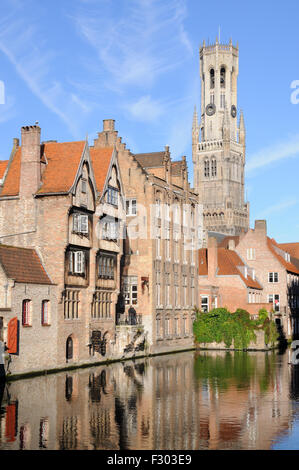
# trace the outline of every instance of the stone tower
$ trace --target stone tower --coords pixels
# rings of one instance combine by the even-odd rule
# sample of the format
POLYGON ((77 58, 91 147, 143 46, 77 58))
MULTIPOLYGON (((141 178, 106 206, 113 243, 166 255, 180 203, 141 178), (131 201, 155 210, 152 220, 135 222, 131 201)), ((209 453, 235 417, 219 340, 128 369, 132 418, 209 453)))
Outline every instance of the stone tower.
POLYGON ((238 66, 238 46, 234 47, 231 40, 228 45, 219 44, 217 39, 214 45, 203 44, 200 48, 201 106, 201 115, 199 124, 196 107, 194 111, 192 130, 192 149, 194 169, 194 186, 199 195, 200 202, 203 206, 204 222, 205 231, 216 231, 224 234, 237 235, 242 231, 247 231, 249 227, 249 204, 244 202, 245 135, 245 129, 243 113, 240 113, 239 126, 237 120, 237 88, 238 66))

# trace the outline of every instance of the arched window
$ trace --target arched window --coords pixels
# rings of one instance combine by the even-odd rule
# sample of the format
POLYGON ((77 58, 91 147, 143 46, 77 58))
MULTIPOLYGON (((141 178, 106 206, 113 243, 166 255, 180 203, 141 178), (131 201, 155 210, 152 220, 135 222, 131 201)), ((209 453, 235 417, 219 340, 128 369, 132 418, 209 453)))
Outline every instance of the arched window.
POLYGON ((71 336, 70 335, 67 339, 66 344, 66 359, 68 360, 73 358, 73 341, 71 336))
POLYGON ((214 89, 215 85, 215 73, 214 69, 211 69, 210 72, 210 89, 214 89))
POLYGON ((216 177, 217 175, 217 163, 215 158, 213 158, 211 162, 211 175, 212 177, 216 177))
POLYGON ((204 163, 204 175, 205 177, 209 177, 210 175, 210 165, 209 160, 205 160, 204 163))
POLYGON ((225 88, 226 84, 226 71, 224 67, 222 67, 220 71, 220 84, 221 88, 225 88))

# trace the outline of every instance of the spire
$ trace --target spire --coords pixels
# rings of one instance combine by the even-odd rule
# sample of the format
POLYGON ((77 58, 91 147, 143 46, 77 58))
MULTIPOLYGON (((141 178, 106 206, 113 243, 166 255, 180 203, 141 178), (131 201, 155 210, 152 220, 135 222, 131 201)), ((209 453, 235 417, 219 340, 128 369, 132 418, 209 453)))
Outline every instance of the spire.
POLYGON ((243 111, 241 109, 239 124, 239 143, 244 145, 245 143, 246 133, 244 119, 243 111))
POLYGON ((223 139, 226 140, 230 140, 230 122, 228 109, 225 103, 224 115, 223 120, 223 139))

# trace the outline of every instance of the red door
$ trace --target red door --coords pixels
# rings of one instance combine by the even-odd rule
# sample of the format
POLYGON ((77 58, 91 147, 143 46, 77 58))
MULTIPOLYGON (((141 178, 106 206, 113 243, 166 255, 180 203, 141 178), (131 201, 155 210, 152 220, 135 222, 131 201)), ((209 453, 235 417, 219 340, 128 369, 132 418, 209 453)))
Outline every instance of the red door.
POLYGON ((7 352, 11 354, 18 354, 18 321, 17 317, 15 317, 10 320, 8 324, 7 339, 7 346, 8 350, 7 352))

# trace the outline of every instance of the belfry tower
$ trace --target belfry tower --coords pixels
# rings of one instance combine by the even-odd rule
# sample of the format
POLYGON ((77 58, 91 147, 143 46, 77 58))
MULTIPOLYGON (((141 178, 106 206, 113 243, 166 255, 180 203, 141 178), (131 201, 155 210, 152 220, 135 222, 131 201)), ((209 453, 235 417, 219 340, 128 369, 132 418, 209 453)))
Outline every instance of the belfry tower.
POLYGON ((199 202, 203 204, 204 224, 205 231, 213 231, 231 235, 237 235, 242 231, 247 231, 249 227, 249 204, 244 202, 245 135, 245 129, 243 113, 241 111, 238 126, 237 89, 238 65, 238 46, 234 47, 231 40, 228 45, 219 44, 217 39, 214 45, 203 44, 200 48, 201 106, 200 124, 199 122, 196 107, 194 111, 192 131, 192 152, 194 168, 194 186, 199 195, 199 202))

